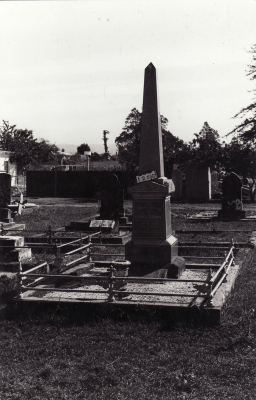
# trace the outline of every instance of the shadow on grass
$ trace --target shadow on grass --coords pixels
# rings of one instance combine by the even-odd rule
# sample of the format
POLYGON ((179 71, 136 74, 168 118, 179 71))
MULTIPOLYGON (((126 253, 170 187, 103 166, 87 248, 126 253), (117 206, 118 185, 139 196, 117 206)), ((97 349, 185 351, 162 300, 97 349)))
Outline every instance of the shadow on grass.
POLYGON ((120 322, 137 322, 145 324, 150 323, 153 321, 160 324, 160 330, 167 331, 171 331, 176 324, 183 323, 187 326, 195 328, 202 326, 213 326, 219 323, 219 314, 211 314, 197 307, 169 309, 165 307, 157 307, 138 305, 126 305, 108 304, 80 304, 64 303, 60 304, 52 303, 34 302, 24 303, 10 302, 5 313, 5 319, 17 321, 26 323, 27 322, 38 324, 49 324, 53 326, 61 327, 73 325, 83 326, 91 322, 98 322, 106 320, 110 320, 120 322))

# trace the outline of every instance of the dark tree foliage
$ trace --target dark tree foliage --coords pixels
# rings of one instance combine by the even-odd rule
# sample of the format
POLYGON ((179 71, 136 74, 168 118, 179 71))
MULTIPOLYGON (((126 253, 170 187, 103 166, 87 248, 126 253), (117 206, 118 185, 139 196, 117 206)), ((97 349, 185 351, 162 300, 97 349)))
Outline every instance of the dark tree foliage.
MULTIPOLYGON (((142 114, 135 108, 133 108, 125 120, 125 126, 122 132, 115 140, 118 150, 119 160, 124 163, 129 171, 135 171, 139 164, 140 137, 141 125, 141 120, 142 114)), ((176 137, 171 132, 167 131, 168 119, 161 115, 162 138, 163 142, 163 151, 165 164, 165 168, 169 169, 173 163, 178 162, 185 158, 184 154, 187 152, 187 145, 183 141, 176 137)))
POLYGON ((222 158, 222 147, 219 139, 219 135, 217 131, 210 127, 206 121, 201 130, 198 134, 194 134, 195 137, 192 142, 189 143, 190 150, 189 155, 190 153, 189 159, 190 158, 189 162, 194 165, 203 166, 207 166, 213 168, 218 168, 221 162, 222 158))
POLYGON ((0 129, 0 146, 3 150, 10 151, 13 153, 10 159, 11 162, 15 162, 17 165, 18 173, 22 173, 24 169, 28 169, 34 166, 40 165, 44 162, 50 161, 58 151, 58 147, 54 145, 43 139, 39 141, 33 137, 33 131, 25 129, 16 129, 16 125, 10 125, 8 121, 3 121, 3 125, 0 129))
MULTIPOLYGON (((239 139, 245 142, 255 143, 256 139, 256 101, 253 101, 251 104, 244 108, 238 113, 233 118, 242 117, 246 117, 243 122, 236 126, 234 130, 227 134, 237 134, 239 139)), ((249 65, 249 70, 247 74, 251 80, 256 80, 256 45, 254 45, 251 50, 253 56, 253 60, 251 65, 249 65)), ((254 94, 256 91, 256 89, 253 89, 254 94)))
POLYGON ((81 143, 81 145, 77 147, 77 153, 83 155, 84 153, 84 151, 90 151, 90 148, 88 144, 83 143, 82 145, 81 143))
POLYGON ((102 160, 102 156, 97 153, 98 152, 93 152, 91 155, 91 161, 98 161, 102 160))
POLYGON ((125 126, 122 132, 115 140, 118 150, 119 158, 120 162, 125 163, 127 170, 132 171, 136 169, 139 164, 139 150, 140 140, 141 118, 142 114, 135 108, 133 108, 126 118, 125 122, 125 126))

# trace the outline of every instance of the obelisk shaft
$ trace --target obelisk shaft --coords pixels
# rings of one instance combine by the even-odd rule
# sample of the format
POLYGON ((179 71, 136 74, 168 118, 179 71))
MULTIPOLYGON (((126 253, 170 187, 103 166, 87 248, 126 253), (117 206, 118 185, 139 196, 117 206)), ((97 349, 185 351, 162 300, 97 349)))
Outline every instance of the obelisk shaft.
POLYGON ((139 174, 143 174, 148 173, 154 170, 157 172, 157 177, 164 177, 163 149, 162 142, 162 135, 160 117, 158 109, 157 86, 157 82, 156 69, 151 62, 145 69, 144 82, 143 108, 142 117, 142 123, 140 141, 139 174))

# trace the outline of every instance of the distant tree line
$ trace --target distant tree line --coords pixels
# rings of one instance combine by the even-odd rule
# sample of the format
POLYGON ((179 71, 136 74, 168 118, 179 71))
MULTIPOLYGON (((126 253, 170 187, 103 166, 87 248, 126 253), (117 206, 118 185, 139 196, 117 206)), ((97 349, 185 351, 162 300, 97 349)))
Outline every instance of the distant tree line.
MULTIPOLYGON (((256 172, 256 147, 251 141, 245 140, 239 136, 234 136, 230 143, 220 142, 220 138, 217 130, 211 128, 207 122, 204 123, 202 128, 199 133, 195 133, 192 141, 187 143, 175 136, 167 129, 168 119, 161 115, 161 120, 165 174, 169 177, 173 168, 173 164, 178 164, 182 171, 186 165, 195 165, 199 167, 207 166, 217 171, 234 172, 240 176, 249 178, 249 183, 251 190, 252 197, 254 197, 253 188, 255 184, 256 172)), ((116 138, 115 142, 118 148, 119 160, 126 165, 126 169, 131 173, 136 174, 138 169, 139 161, 139 149, 141 121, 142 114, 134 107, 125 119, 125 126, 120 135, 116 138)))
POLYGON ((0 149, 12 152, 10 159, 11 163, 16 163, 18 172, 20 174, 26 169, 40 165, 45 162, 52 160, 59 149, 56 145, 50 143, 46 140, 42 139, 38 140, 33 137, 33 131, 26 129, 17 129, 15 125, 10 125, 8 121, 3 121, 3 125, 0 129, 0 149))

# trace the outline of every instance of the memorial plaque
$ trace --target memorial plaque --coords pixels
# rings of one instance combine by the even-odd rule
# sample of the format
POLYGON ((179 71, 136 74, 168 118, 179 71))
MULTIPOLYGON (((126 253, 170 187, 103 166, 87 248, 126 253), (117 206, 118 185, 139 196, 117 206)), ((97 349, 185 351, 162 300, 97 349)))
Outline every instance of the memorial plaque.
POLYGON ((156 171, 153 171, 150 173, 138 176, 136 176, 136 180, 138 184, 139 183, 150 180, 156 179, 157 177, 156 171))
POLYGON ((113 229, 115 222, 114 220, 92 220, 90 223, 90 227, 93 228, 99 228, 103 227, 104 228, 108 228, 113 229))
POLYGON ((139 237, 143 238, 148 237, 162 237, 165 235, 164 218, 164 204, 162 200, 143 200, 135 200, 134 203, 133 219, 134 229, 134 238, 139 237))

